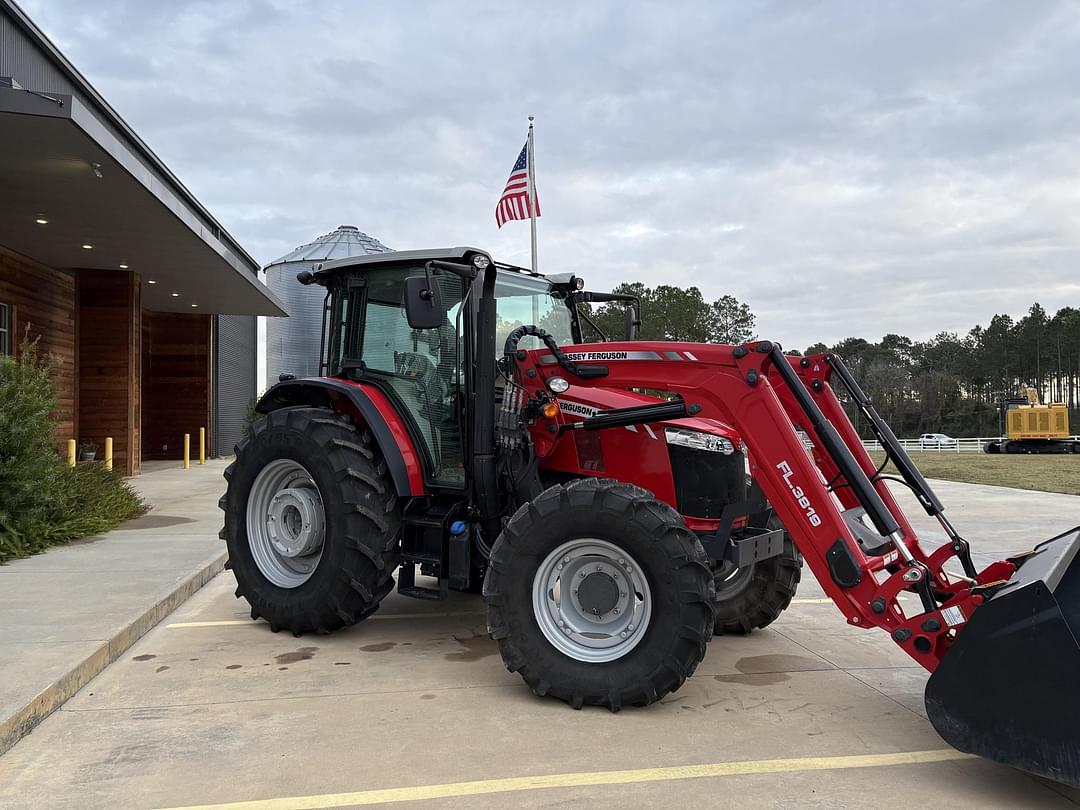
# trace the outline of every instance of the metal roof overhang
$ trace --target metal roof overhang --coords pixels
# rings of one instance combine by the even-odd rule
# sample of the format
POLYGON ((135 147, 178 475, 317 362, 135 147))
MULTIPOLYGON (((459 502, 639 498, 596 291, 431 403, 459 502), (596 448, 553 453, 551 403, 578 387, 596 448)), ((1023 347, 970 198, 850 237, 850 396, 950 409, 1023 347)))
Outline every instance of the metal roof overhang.
POLYGON ((37 94, 23 90, 0 88, 0 244, 51 267, 64 270, 96 269, 138 272, 143 280, 143 307, 159 311, 281 316, 287 314, 282 303, 257 278, 258 265, 216 225, 174 192, 168 183, 89 108, 73 96, 37 94))

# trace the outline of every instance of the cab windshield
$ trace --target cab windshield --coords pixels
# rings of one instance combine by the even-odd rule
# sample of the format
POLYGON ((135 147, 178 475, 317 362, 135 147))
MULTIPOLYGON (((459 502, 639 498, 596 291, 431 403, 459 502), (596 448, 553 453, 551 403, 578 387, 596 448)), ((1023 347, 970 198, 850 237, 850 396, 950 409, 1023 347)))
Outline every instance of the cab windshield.
MULTIPOLYGON (((523 325, 536 325, 549 333, 560 346, 574 344, 571 312, 562 293, 552 289, 551 285, 546 279, 533 278, 516 273, 500 271, 497 277, 495 290, 496 302, 496 351, 501 353, 506 338, 512 330, 523 325)), ((540 340, 531 336, 527 336, 518 344, 521 349, 535 349, 544 346, 540 340)))

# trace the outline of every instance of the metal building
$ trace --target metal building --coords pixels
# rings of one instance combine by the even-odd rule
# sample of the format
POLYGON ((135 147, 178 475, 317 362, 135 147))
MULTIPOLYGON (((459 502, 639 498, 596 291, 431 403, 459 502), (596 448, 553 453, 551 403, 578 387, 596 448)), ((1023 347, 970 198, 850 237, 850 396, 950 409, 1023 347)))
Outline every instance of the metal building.
POLYGON ((312 376, 319 374, 319 354, 321 339, 322 313, 325 291, 320 285, 303 286, 295 279, 298 272, 311 269, 320 262, 354 256, 385 252, 391 249, 352 225, 341 225, 336 230, 294 250, 265 266, 267 284, 275 296, 283 301, 289 314, 289 318, 269 318, 266 325, 267 383, 274 384, 282 372, 301 376, 312 376))

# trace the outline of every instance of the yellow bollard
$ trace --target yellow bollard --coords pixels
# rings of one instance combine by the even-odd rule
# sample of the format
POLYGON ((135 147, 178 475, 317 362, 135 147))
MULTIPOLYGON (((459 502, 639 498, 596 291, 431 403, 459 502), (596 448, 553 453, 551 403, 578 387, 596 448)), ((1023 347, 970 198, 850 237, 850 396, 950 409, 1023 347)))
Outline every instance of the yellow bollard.
POLYGON ((199 432, 199 465, 206 465, 206 431, 205 427, 200 427, 199 432))
POLYGON ((104 463, 107 470, 113 470, 113 439, 110 437, 106 437, 104 445, 104 463))
POLYGON ((184 434, 183 451, 183 469, 190 469, 190 434, 186 433, 184 434))
POLYGON ((67 457, 68 465, 72 467, 76 466, 76 441, 70 438, 67 442, 67 457))

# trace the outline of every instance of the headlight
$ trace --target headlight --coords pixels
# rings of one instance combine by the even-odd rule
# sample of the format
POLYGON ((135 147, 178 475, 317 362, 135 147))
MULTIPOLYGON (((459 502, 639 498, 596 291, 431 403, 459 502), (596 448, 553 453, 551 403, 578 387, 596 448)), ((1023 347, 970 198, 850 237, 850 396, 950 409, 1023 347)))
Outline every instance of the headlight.
POLYGON ((721 453, 725 455, 732 455, 735 451, 735 447, 732 441, 725 437, 687 429, 669 427, 664 430, 667 443, 692 449, 721 453))
POLYGON ((557 394, 566 392, 570 386, 569 382, 565 378, 559 377, 553 377, 547 381, 548 389, 557 394))
POLYGON ((490 260, 488 256, 477 254, 472 257, 472 263, 477 270, 485 270, 490 264, 490 260))

